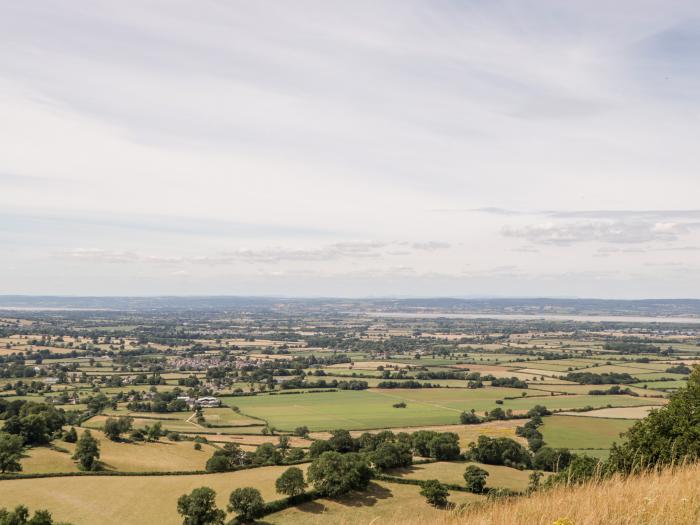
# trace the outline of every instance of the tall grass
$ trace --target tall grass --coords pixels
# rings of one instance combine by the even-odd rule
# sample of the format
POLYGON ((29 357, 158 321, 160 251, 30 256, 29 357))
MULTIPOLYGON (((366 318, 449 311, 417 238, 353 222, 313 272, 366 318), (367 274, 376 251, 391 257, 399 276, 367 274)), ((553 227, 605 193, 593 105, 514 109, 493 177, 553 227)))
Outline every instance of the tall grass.
POLYGON ((433 523, 444 525, 573 525, 679 525, 700 524, 700 464, 692 464, 624 478, 619 476, 579 486, 559 487, 536 493, 529 497, 487 502, 449 513, 433 523))

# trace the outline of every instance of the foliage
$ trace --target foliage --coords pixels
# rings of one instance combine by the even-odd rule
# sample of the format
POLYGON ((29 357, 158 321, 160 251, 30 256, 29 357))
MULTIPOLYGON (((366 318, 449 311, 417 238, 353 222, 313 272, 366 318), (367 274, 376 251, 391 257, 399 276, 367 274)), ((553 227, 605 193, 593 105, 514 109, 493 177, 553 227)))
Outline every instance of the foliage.
POLYGON ((484 492, 486 485, 486 478, 490 475, 487 471, 474 465, 469 465, 465 470, 463 477, 464 477, 468 491, 474 493, 479 494, 484 492))
POLYGON ((446 432, 433 437, 428 444, 428 448, 430 457, 438 460, 447 461, 459 458, 460 452, 458 435, 454 433, 446 432))
POLYGON ((22 505, 18 505, 14 510, 10 511, 4 508, 0 508, 0 525, 70 525, 65 523, 58 523, 54 522, 50 513, 45 510, 41 510, 35 511, 34 515, 30 518, 28 508, 22 505))
POLYGON ((113 441, 118 441, 122 435, 132 430, 133 418, 128 416, 124 416, 116 418, 110 417, 105 421, 104 429, 103 430, 107 438, 113 441))
POLYGON ((535 454, 532 461, 532 465, 535 469, 553 472, 557 472, 568 467, 574 455, 567 449, 555 449, 548 447, 542 447, 535 454))
POLYGON ((0 433, 0 472, 4 473, 9 472, 18 472, 22 470, 20 462, 22 456, 23 442, 21 436, 4 433, 0 433))
POLYGON ((225 512, 217 508, 215 502, 216 492, 208 487, 201 487, 193 490, 189 495, 184 495, 180 496, 177 502, 177 509, 180 515, 184 516, 183 525, 223 525, 225 518, 225 512))
POLYGON ((639 421, 626 432, 621 443, 613 445, 607 465, 609 471, 628 473, 638 470, 643 470, 686 460, 697 460, 700 456, 700 367, 694 367, 686 385, 671 396, 670 402, 664 407, 653 411, 645 418, 639 421))
POLYGON ((77 460, 81 469, 88 471, 96 470, 99 468, 99 464, 98 460, 100 456, 99 445, 98 441, 94 438, 89 430, 86 430, 81 436, 77 442, 75 452, 72 458, 77 460))
POLYGON ((275 486, 277 492, 289 496, 295 496, 303 493, 307 485, 304 479, 303 471, 297 467, 289 467, 276 481, 275 486))
POLYGON ((353 490, 364 490, 371 479, 371 471, 364 456, 356 453, 349 453, 343 454, 331 451, 322 454, 311 463, 307 474, 309 480, 320 494, 330 497, 336 497, 353 490))
POLYGON ((447 499, 449 495, 447 488, 437 480, 433 479, 434 480, 428 480, 422 483, 422 487, 420 494, 425 497, 428 503, 436 507, 445 507, 448 503, 447 499))
POLYGON ((234 490, 230 495, 227 510, 230 512, 236 512, 241 519, 248 521, 253 520, 262 515, 264 508, 264 501, 259 490, 251 487, 242 487, 234 490))
POLYGON ((75 427, 71 427, 66 433, 64 437, 63 438, 64 441, 68 443, 76 443, 78 439, 77 431, 76 431, 75 427))
POLYGON ((476 443, 470 443, 469 456, 474 460, 486 464, 527 467, 531 466, 531 457, 527 450, 521 445, 512 439, 503 437, 499 438, 489 438, 488 436, 480 435, 476 443))

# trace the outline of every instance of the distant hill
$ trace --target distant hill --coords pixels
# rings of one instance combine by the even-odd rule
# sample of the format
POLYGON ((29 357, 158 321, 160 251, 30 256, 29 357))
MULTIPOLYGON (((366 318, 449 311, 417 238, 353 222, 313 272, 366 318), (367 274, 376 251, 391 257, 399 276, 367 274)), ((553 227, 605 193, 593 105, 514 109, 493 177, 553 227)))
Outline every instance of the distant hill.
POLYGON ((540 315, 621 315, 661 317, 700 317, 700 299, 668 299, 622 300, 542 298, 400 298, 369 298, 365 299, 323 298, 242 297, 236 296, 189 296, 113 297, 0 295, 0 308, 144 311, 174 310, 179 311, 227 311, 269 309, 307 309, 341 313, 356 312, 395 312, 540 315))

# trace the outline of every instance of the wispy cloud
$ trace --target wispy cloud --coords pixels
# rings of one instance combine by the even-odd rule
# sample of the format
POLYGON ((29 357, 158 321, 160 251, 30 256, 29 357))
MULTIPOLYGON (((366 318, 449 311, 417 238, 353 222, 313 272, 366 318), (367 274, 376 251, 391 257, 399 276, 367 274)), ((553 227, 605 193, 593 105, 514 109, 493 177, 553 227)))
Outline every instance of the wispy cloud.
POLYGON ((628 221, 579 221, 575 222, 559 223, 550 222, 518 227, 505 226, 502 231, 505 237, 521 238, 537 244, 543 244, 567 246, 579 243, 596 241, 605 243, 626 244, 646 243, 656 241, 676 241, 682 236, 700 227, 700 223, 688 223, 628 221))

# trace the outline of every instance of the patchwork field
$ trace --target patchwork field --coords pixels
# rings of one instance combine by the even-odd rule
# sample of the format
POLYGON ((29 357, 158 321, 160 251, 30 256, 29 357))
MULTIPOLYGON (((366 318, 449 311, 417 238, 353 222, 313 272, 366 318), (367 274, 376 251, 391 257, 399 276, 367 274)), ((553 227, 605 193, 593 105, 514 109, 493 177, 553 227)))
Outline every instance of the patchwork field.
POLYGON ((548 446, 555 448, 590 449, 608 449, 614 441, 619 441, 619 435, 634 424, 633 420, 613 419, 608 419, 597 417, 586 417, 558 415, 544 418, 544 424, 540 430, 548 446))
MULTIPOLYGON (((323 499, 297 506, 265 517, 264 523, 280 525, 318 525, 339 524, 350 525, 381 524, 390 519, 395 524, 411 519, 423 523, 432 523, 444 516, 446 511, 429 506, 420 494, 420 487, 393 483, 373 482, 366 491, 359 493, 351 493, 336 500, 323 499)), ((456 505, 484 500, 484 497, 462 492, 452 492, 448 500, 456 505)))
POLYGON ((217 492, 217 503, 220 508, 225 508, 230 492, 238 487, 253 486, 260 490, 265 500, 278 499, 273 483, 287 467, 264 467, 250 470, 219 474, 170 476, 69 477, 0 481, 0 507, 13 507, 22 503, 32 508, 49 508, 56 520, 70 522, 74 525, 151 525, 155 524, 170 525, 182 525, 182 517, 178 515, 176 502, 179 496, 202 486, 209 486, 217 492))
POLYGON ((494 488, 505 488, 518 491, 523 491, 528 488, 530 471, 526 470, 520 470, 503 466, 486 465, 468 462, 437 462, 433 463, 414 465, 410 467, 390 470, 387 474, 408 479, 424 480, 437 479, 445 483, 464 485, 465 481, 463 475, 468 465, 475 465, 485 470, 489 473, 486 486, 494 488))

